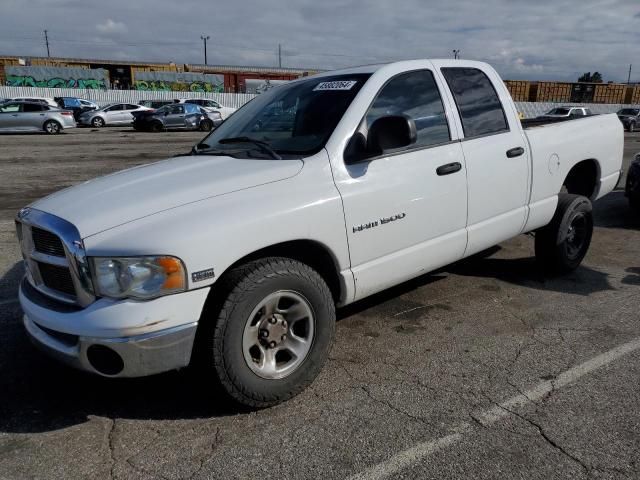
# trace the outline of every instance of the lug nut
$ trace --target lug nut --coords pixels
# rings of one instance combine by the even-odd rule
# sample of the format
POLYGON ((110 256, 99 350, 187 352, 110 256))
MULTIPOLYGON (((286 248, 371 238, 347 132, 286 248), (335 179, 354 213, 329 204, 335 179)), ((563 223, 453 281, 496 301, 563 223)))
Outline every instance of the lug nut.
POLYGON ((265 329, 261 329, 263 330, 260 330, 260 336, 264 338, 267 338, 269 336, 269 332, 265 329))
POLYGON ((275 341, 271 341, 269 344, 270 349, 271 348, 274 348, 276 346, 276 342, 275 341))
POLYGON ((271 317, 269 320, 269 323, 274 324, 278 321, 276 319, 275 317, 271 317))
POLYGON ((286 320, 283 320, 282 326, 285 328, 287 328, 287 324, 286 320))
POLYGON ((281 338, 282 341, 285 341, 287 337, 285 336, 287 335, 282 335, 281 338))

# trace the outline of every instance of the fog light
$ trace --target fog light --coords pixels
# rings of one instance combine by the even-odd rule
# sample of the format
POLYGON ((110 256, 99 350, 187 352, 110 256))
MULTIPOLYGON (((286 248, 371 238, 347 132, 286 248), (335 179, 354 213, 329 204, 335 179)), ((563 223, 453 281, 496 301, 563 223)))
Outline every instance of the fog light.
POLYGON ((110 348, 103 345, 91 345, 87 350, 87 358, 92 367, 100 373, 107 375, 115 375, 121 372, 124 367, 123 361, 119 354, 110 348))

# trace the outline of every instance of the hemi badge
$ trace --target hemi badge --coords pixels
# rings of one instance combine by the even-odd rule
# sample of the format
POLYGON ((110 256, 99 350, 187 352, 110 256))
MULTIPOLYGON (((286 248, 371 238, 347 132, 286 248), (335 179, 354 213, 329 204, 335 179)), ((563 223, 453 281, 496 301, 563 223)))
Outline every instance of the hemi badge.
POLYGON ((215 269, 212 268, 208 269, 192 273, 192 280, 193 282, 197 282, 205 280, 210 278, 214 278, 215 274, 214 275, 214 270, 215 269))

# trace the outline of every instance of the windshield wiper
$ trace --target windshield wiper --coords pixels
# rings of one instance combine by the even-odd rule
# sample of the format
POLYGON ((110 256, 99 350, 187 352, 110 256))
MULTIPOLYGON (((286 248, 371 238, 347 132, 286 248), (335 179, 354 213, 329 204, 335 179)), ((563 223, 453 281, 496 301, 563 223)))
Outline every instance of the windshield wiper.
POLYGON ((280 160, 283 158, 266 142, 251 138, 247 136, 241 136, 237 137, 228 137, 217 141, 221 144, 242 143, 251 143, 257 146, 262 150, 267 153, 271 155, 275 159, 280 160))

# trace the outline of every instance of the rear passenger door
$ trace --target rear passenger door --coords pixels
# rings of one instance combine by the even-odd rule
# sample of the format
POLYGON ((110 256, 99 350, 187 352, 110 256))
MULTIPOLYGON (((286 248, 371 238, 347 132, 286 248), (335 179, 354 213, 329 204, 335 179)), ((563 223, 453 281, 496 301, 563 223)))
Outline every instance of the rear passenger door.
POLYGON ((497 73, 489 69, 455 66, 455 60, 440 69, 451 92, 461 123, 463 135, 461 142, 466 164, 468 184, 468 244, 465 255, 471 255, 521 233, 525 224, 529 194, 530 167, 528 146, 517 117, 511 106, 509 94, 497 73), (507 105, 512 109, 506 112, 503 105, 507 105))
POLYGON ((5 129, 9 130, 14 129, 18 127, 20 123, 20 117, 22 109, 23 104, 19 103, 4 103, 0 108, 0 131, 5 129))
POLYGON ((20 127, 24 129, 30 129, 41 130, 43 127, 45 119, 45 109, 49 110, 45 105, 33 103, 24 103, 22 111, 20 115, 20 127))

